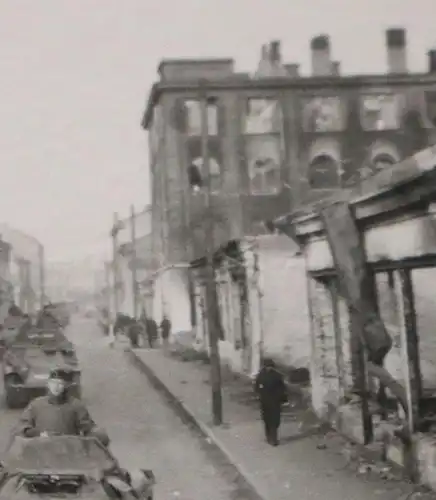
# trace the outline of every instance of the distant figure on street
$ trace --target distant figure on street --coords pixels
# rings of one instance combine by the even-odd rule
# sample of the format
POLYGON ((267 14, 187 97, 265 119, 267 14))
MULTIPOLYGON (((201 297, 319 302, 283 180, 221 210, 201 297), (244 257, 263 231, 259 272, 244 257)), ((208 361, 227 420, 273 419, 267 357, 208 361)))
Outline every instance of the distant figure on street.
POLYGON ((150 348, 153 348, 155 342, 158 337, 158 327, 156 321, 152 318, 147 317, 146 322, 146 334, 148 342, 150 348))
POLYGON ((162 341, 165 351, 168 347, 169 338, 171 333, 171 326, 172 328, 171 322, 166 315, 165 313, 164 315, 161 324, 160 323, 162 341))
POLYGON ((131 320, 130 324, 128 327, 127 332, 131 345, 132 348, 138 348, 139 346, 139 341, 141 334, 142 329, 139 321, 132 317, 131 320))
POLYGON ((255 380, 255 390, 259 396, 261 415, 264 424, 265 436, 267 441, 270 445, 275 446, 279 445, 278 432, 281 421, 281 416, 282 406, 286 401, 286 389, 283 377, 276 369, 274 361, 270 359, 265 359, 262 367, 255 380))

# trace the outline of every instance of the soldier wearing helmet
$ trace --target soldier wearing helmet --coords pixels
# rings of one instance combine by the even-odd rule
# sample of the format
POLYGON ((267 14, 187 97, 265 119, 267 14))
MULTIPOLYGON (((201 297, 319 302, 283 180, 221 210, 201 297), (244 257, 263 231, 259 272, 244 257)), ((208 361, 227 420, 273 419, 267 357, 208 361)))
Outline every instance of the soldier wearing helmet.
POLYGON ((73 381, 73 371, 67 367, 59 367, 51 370, 47 384, 47 395, 37 398, 30 402, 21 416, 19 433, 25 437, 30 437, 56 435, 73 435, 96 436, 106 447, 109 443, 109 439, 105 432, 97 428, 86 407, 82 401, 71 396, 68 389, 73 381))

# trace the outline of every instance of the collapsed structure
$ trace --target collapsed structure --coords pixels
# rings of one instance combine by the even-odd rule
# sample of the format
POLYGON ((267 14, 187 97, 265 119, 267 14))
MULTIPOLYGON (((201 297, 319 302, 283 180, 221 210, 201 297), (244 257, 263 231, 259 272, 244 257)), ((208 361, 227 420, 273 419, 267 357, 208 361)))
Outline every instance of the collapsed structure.
POLYGON ((382 440, 385 445, 384 452, 393 460, 407 467, 411 476, 436 488, 434 472, 435 448, 431 434, 436 418, 436 383, 421 364, 423 349, 430 349, 429 339, 434 332, 418 328, 413 277, 417 269, 436 268, 436 221, 434 210, 436 199, 436 146, 432 146, 364 181, 349 193, 336 196, 274 221, 277 227, 289 234, 291 229, 304 254, 309 285, 308 301, 311 314, 311 379, 313 407, 320 417, 329 419, 336 428, 356 441, 367 444, 382 440), (387 319, 385 304, 389 294, 395 298, 396 306, 396 320, 387 319), (391 353, 401 358, 399 373, 391 370, 387 361, 391 353), (380 294, 379 281, 388 285, 380 294))

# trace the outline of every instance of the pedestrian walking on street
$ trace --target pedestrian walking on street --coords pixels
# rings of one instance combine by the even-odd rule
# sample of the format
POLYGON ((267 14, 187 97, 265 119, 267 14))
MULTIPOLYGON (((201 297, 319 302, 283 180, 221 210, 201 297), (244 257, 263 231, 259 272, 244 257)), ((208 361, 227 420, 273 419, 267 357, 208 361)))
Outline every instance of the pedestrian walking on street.
POLYGON ((281 421, 281 416, 282 406, 286 401, 286 389, 283 377, 276 369, 274 361, 270 359, 265 359, 262 367, 255 380, 255 389, 259 397, 260 403, 261 416, 264 424, 265 436, 268 443, 273 446, 279 445, 278 433, 281 421))
POLYGON ((163 347, 165 351, 168 349, 168 345, 169 339, 171 332, 171 326, 172 328, 171 322, 168 317, 164 314, 160 327, 161 329, 161 335, 162 339, 163 347))
POLYGON ((134 318, 131 318, 131 322, 129 326, 127 328, 128 335, 131 345, 132 348, 138 348, 139 346, 139 341, 141 333, 141 327, 139 323, 139 321, 134 318))
POLYGON ((156 321, 152 318, 147 318, 146 321, 146 332, 148 343, 150 348, 154 348, 154 343, 158 337, 158 327, 156 321))

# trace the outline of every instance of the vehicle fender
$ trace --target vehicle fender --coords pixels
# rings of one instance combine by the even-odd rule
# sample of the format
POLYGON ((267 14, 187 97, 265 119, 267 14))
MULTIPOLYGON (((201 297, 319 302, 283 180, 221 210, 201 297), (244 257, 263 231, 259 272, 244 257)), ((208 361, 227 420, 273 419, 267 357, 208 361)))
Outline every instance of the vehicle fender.
POLYGON ((143 469, 134 470, 130 473, 131 477, 131 481, 133 489, 141 496, 144 493, 148 491, 150 487, 156 483, 155 476, 151 470, 143 469))
POLYGON ((125 493, 126 494, 132 491, 132 486, 128 483, 122 479, 116 476, 107 476, 106 478, 105 476, 105 481, 113 488, 121 493, 125 493))
POLYGON ((15 367, 8 365, 7 365, 3 367, 3 373, 4 379, 7 379, 11 377, 17 377, 21 380, 23 380, 23 375, 20 370, 15 367))

